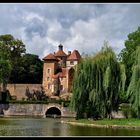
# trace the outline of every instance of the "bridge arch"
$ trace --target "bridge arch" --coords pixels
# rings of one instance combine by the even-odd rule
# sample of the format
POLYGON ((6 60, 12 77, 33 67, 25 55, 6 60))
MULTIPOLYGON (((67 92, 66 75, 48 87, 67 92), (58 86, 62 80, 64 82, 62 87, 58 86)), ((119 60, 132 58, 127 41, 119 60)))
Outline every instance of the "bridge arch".
POLYGON ((45 111, 45 117, 49 117, 47 116, 51 117, 55 116, 53 115, 61 117, 63 113, 62 112, 60 107, 56 106, 49 106, 45 111))

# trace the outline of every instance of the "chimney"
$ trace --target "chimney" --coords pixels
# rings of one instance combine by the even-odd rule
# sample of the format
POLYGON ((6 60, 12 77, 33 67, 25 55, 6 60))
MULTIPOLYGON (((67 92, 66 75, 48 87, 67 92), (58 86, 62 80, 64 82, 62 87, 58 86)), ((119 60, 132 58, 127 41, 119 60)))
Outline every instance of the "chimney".
POLYGON ((71 51, 68 51, 68 55, 71 55, 71 51))
POLYGON ((63 50, 63 46, 61 44, 58 46, 59 50, 63 50))

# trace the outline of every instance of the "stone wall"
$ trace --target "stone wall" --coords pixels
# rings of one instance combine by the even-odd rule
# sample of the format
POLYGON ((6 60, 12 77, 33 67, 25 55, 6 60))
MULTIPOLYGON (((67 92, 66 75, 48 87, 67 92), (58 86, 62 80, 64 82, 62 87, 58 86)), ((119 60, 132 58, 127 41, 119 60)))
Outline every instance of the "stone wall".
POLYGON ((42 113, 43 107, 43 105, 41 104, 9 104, 9 108, 5 110, 4 111, 4 116, 43 116, 43 111, 42 113))
POLYGON ((40 90, 40 89, 42 85, 43 84, 9 84, 8 83, 7 88, 12 96, 16 96, 17 98, 17 100, 22 100, 22 98, 27 98, 25 95, 26 88, 27 88, 28 86, 31 93, 33 89, 37 89, 40 90))
MULTIPOLYGON (((52 108, 50 107, 55 107, 60 109, 61 113, 61 116, 64 117, 75 117, 76 115, 76 113, 69 110, 69 108, 61 106, 62 105, 48 104, 7 104, 3 105, 5 104, 0 104, 0 109, 3 110, 4 114, 4 116, 35 116, 46 117, 45 115, 48 109, 52 108)), ((125 117, 121 111, 117 112, 112 112, 112 117, 115 118, 125 118, 125 117)))
MULTIPOLYGON (((8 104, 10 105, 5 105, 5 107, 3 107, 4 116, 37 116, 46 117, 45 115, 48 109, 55 106, 58 108, 58 106, 51 104, 52 105, 47 104, 49 105, 45 104, 8 104)), ((70 108, 62 107, 60 104, 59 107, 61 112, 61 116, 64 117, 75 117, 75 112, 72 112, 68 109, 70 108)))

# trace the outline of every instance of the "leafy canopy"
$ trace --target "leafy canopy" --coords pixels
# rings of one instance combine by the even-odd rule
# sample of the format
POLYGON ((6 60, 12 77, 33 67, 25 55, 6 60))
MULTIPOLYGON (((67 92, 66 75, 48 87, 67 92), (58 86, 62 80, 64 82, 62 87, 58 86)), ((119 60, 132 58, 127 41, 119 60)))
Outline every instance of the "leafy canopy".
POLYGON ((125 48, 123 49, 122 50, 120 54, 119 55, 121 62, 125 65, 126 69, 126 74, 127 75, 126 79, 127 77, 126 82, 126 90, 129 85, 132 74, 132 67, 135 62, 135 52, 138 47, 140 47, 140 28, 139 26, 137 30, 133 32, 128 35, 128 39, 125 42, 125 48))
POLYGON ((127 95, 131 104, 132 104, 132 107, 135 111, 138 117, 140 117, 140 48, 139 46, 135 52, 135 62, 132 68, 133 73, 132 74, 131 81, 130 83, 127 91, 127 95))
POLYGON ((71 102, 71 106, 77 113, 77 119, 85 117, 84 116, 86 112, 87 117, 99 118, 100 117, 111 117, 111 112, 115 110, 118 110, 119 100, 119 96, 120 92, 124 90, 125 80, 125 71, 124 66, 119 64, 117 61, 116 55, 108 45, 106 42, 101 50, 101 51, 94 56, 91 56, 87 57, 81 61, 77 68, 77 70, 74 77, 73 84, 73 94, 71 102))

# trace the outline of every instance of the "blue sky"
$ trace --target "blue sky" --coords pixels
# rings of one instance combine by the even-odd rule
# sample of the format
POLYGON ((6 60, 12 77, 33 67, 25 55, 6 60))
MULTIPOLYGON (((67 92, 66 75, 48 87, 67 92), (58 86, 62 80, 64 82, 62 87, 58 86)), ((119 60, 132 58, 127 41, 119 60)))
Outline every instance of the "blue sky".
POLYGON ((88 53, 88 54, 97 52, 103 45, 103 41, 108 41, 110 45, 117 54, 124 46, 124 42, 127 38, 128 34, 135 31, 140 25, 140 4, 94 4, 85 4, 79 3, 75 4, 49 4, 45 3, 41 4, 37 3, 20 4, 16 3, 8 4, 4 4, 0 4, 0 34, 12 34, 15 38, 22 39, 26 46, 27 53, 31 53, 39 55, 41 59, 49 53, 52 52, 57 51, 57 47, 60 43, 63 44, 65 52, 75 50, 73 49, 78 49, 80 53, 88 53))

